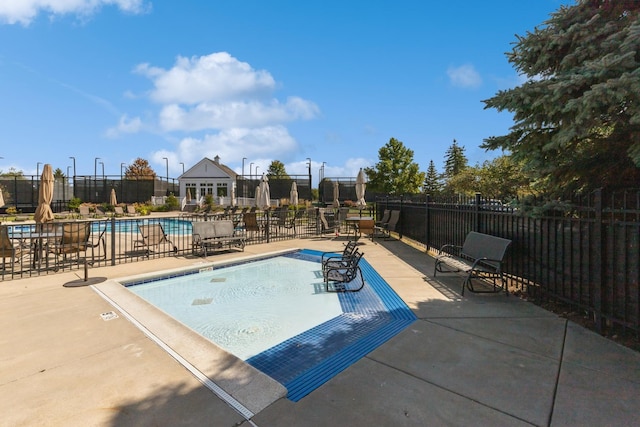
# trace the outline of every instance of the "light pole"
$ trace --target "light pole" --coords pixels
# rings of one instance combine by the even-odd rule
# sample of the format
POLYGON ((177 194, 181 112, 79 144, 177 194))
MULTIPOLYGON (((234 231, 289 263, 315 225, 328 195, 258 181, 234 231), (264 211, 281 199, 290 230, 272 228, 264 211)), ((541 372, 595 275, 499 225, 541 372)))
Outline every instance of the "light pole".
POLYGON ((100 161, 102 162, 98 162, 101 164, 102 176, 102 177, 103 182, 105 178, 104 169, 104 162, 100 161))
POLYGON ((184 174, 185 170, 185 166, 183 162, 178 163, 181 165, 182 165, 182 174, 184 174))
POLYGON ((75 182, 76 170, 76 161, 75 157, 71 156, 68 158, 73 160, 73 176, 75 182))
POLYGON ((71 166, 67 166, 67 172, 66 176, 68 180, 69 177, 70 171, 71 166))
POLYGON ((40 175, 39 170, 39 166, 43 163, 41 162, 37 162, 37 169, 36 176, 39 176, 40 175))
POLYGON ((259 179, 258 170, 259 166, 256 165, 255 172, 257 178, 259 179))
POLYGON ((166 172, 167 190, 167 196, 169 193, 169 164, 168 159, 167 157, 163 157, 166 163, 166 172))
POLYGON ((244 157, 242 159, 242 184, 243 182, 242 190, 242 194, 243 200, 246 200, 246 182, 244 174, 245 161, 248 158, 244 157))
POLYGON ((122 162, 120 165, 120 178, 121 176, 120 183, 120 195, 121 201, 123 201, 125 193, 124 192, 124 188, 123 171, 123 167, 126 168, 126 163, 122 162))
POLYGON ((311 158, 307 158, 306 160, 308 161, 308 172, 309 180, 310 196, 310 200, 313 198, 311 197, 312 191, 312 185, 311 166, 311 158))
POLYGON ((324 178, 325 174, 325 166, 326 162, 322 162, 321 169, 320 180, 321 182, 324 178))
POLYGON ((97 157, 94 160, 94 186, 96 198, 97 198, 98 194, 97 187, 97 161, 101 158, 97 157))
POLYGON ((252 167, 254 163, 252 161, 250 164, 250 179, 253 179, 252 167))

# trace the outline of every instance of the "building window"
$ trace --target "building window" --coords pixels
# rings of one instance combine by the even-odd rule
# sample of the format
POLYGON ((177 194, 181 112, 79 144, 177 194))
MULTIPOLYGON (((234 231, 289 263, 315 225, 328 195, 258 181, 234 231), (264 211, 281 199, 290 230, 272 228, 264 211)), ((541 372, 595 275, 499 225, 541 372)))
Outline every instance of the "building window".
POLYGON ((217 196, 221 197, 225 197, 228 196, 228 184, 226 183, 217 183, 217 196))

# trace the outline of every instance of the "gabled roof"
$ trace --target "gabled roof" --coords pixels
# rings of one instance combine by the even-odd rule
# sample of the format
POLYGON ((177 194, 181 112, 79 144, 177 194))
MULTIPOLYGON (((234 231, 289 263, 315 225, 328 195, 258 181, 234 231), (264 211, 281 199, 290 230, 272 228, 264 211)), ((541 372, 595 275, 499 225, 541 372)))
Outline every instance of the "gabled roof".
POLYGON ((217 155, 215 161, 205 157, 178 177, 178 179, 188 179, 211 178, 228 178, 235 181, 237 174, 229 167, 220 163, 217 155))

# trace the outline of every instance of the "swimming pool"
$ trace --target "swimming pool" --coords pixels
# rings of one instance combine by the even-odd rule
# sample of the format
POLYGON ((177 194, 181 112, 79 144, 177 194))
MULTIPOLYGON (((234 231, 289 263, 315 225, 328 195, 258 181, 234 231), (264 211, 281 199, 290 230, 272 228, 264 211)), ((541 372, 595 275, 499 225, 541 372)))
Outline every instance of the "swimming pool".
MULTIPOLYGON (((114 219, 115 227, 112 224, 112 220, 92 220, 91 233, 100 233, 106 228, 106 232, 110 233, 113 229, 117 233, 138 233, 138 225, 161 224, 167 234, 176 235, 188 235, 192 233, 192 223, 187 220, 171 218, 146 218, 142 219, 114 219)), ((9 234, 30 233, 36 232, 36 224, 22 224, 18 225, 9 225, 9 234)))
POLYGON ((266 374, 286 387, 288 399, 297 401, 405 328, 416 319, 414 314, 365 260, 360 261, 367 286, 357 293, 325 293, 320 262, 321 251, 301 250, 272 257, 238 263, 218 268, 204 268, 181 272, 172 276, 122 283, 130 290, 218 345, 266 374))

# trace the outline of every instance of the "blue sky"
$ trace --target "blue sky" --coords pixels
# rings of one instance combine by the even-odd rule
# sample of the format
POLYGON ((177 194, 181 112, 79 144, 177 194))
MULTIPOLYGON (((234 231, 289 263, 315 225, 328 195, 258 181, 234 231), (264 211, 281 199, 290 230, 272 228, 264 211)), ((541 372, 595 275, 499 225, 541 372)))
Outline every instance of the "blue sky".
POLYGON ((204 157, 220 156, 222 162, 241 174, 244 157, 244 174, 265 172, 273 159, 283 161, 289 174, 306 174, 309 157, 315 186, 324 161, 324 177, 355 177, 359 168, 377 164, 379 151, 393 136, 414 151, 414 159, 425 172, 431 159, 441 171, 445 152, 455 138, 464 148, 471 165, 501 155, 478 148, 485 137, 507 133, 512 123, 512 115, 484 109, 481 101, 522 82, 505 55, 517 38, 540 25, 563 4, 573 4, 571 0, 441 2, 420 0, 368 1, 219 0, 181 2, 170 0, 0 0, 0 158, 0 172, 15 168, 31 175, 44 162, 73 174, 73 155, 78 176, 97 174, 120 175, 120 166, 140 157, 146 159, 161 177, 166 174, 167 157, 170 177, 176 177, 204 157))

